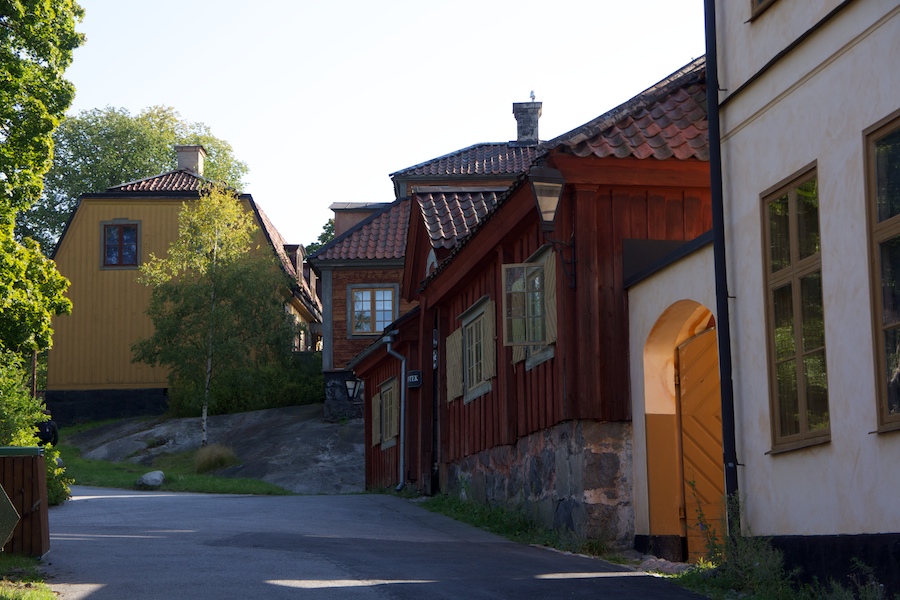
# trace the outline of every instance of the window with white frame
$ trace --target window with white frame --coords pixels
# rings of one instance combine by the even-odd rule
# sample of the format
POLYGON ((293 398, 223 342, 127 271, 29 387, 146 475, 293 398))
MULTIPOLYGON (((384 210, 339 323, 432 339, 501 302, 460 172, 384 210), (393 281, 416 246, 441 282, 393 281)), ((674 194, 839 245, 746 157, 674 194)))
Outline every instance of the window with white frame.
POLYGON ((495 303, 485 296, 460 315, 461 326, 448 336, 446 342, 447 370, 447 400, 451 401, 462 396, 465 402, 469 402, 491 390, 491 380, 496 374, 495 311, 495 303))
POLYGON ((816 173, 807 172, 778 189, 764 199, 765 236, 766 240, 767 310, 771 399, 773 422, 774 450, 790 449, 829 439, 830 431, 819 226, 819 200, 816 173))
POLYGON ((556 254, 549 248, 542 248, 524 263, 503 265, 503 313, 504 345, 513 346, 513 364, 526 360, 528 368, 553 357, 553 345, 557 338, 556 265, 556 254))
POLYGON ((397 307, 396 301, 397 293, 397 286, 389 284, 385 285, 361 285, 355 284, 348 286, 348 336, 357 336, 379 335, 392 322, 396 319, 397 307))
POLYGON ((867 137, 867 189, 871 246, 875 339, 879 426, 883 429, 900 429, 900 116, 871 132, 867 137))

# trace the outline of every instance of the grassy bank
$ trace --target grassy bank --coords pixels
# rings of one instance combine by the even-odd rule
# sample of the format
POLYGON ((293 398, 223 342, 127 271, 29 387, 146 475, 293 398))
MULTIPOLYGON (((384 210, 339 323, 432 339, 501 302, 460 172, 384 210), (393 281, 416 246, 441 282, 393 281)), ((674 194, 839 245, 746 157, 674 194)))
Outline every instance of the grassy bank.
POLYGON ((220 477, 204 471, 203 460, 198 461, 198 451, 161 455, 149 466, 128 462, 111 462, 83 458, 79 449, 70 443, 71 436, 98 427, 101 423, 93 423, 65 429, 61 434, 59 449, 66 468, 67 475, 75 480, 76 485, 130 489, 135 489, 136 481, 144 474, 152 470, 162 470, 166 476, 162 491, 228 494, 277 495, 290 495, 290 492, 278 486, 254 479, 220 477))

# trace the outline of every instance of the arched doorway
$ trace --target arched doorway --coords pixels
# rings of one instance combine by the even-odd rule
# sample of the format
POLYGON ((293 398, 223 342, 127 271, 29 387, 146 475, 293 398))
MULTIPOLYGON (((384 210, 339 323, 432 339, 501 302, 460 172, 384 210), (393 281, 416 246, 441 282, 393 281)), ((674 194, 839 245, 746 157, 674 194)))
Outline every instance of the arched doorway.
POLYGON ((718 527, 724 498, 724 472, 722 462, 722 435, 717 350, 714 318, 709 308, 690 300, 680 300, 664 311, 651 330, 644 348, 645 412, 650 537, 651 553, 671 560, 698 559, 706 552, 706 539, 697 515, 702 511, 705 523, 718 527))

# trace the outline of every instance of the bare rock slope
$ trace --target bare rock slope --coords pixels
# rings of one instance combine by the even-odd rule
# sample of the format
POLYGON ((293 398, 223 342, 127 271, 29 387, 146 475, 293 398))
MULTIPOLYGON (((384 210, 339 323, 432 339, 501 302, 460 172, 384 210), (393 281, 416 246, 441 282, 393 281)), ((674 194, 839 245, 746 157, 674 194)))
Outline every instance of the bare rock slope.
MULTIPOLYGON (((220 443, 233 449, 241 462, 238 466, 219 471, 219 475, 260 479, 300 494, 336 494, 361 492, 364 488, 364 431, 362 418, 342 423, 331 423, 323 420, 323 404, 315 404, 209 417, 208 425, 208 443, 220 443)), ((81 449, 83 457, 113 461, 127 461, 148 465, 160 454, 186 451, 198 448, 200 444, 200 418, 178 419, 126 419, 71 436, 68 441, 81 449)))

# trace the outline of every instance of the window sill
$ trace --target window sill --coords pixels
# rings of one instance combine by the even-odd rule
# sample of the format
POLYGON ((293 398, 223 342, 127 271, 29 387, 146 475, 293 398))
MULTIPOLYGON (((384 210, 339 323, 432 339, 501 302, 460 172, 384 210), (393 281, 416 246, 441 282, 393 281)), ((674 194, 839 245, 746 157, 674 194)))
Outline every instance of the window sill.
POLYGON ((875 433, 879 434, 895 432, 900 430, 900 421, 890 421, 892 422, 884 423, 880 424, 876 431, 870 433, 875 433))
POLYGON ((786 453, 814 446, 830 443, 831 440, 830 433, 826 435, 799 440, 774 446, 771 450, 765 453, 767 455, 773 455, 786 453))
POLYGON ((467 404, 491 391, 492 387, 490 381, 488 381, 480 384, 465 393, 463 397, 464 404, 467 404))
POLYGON ((386 441, 381 442, 380 447, 381 450, 386 450, 391 448, 397 445, 397 439, 398 438, 394 437, 386 441))
POLYGON ((354 340, 368 339, 369 340, 380 337, 384 332, 376 332, 374 333, 358 333, 348 334, 347 339, 354 340))
POLYGON ((100 270, 105 271, 117 271, 138 270, 140 267, 140 265, 120 265, 122 266, 114 265, 101 265, 100 270))
POLYGON ((526 359, 525 363, 527 371, 551 359, 555 356, 554 346, 546 346, 539 351, 534 353, 526 359))

